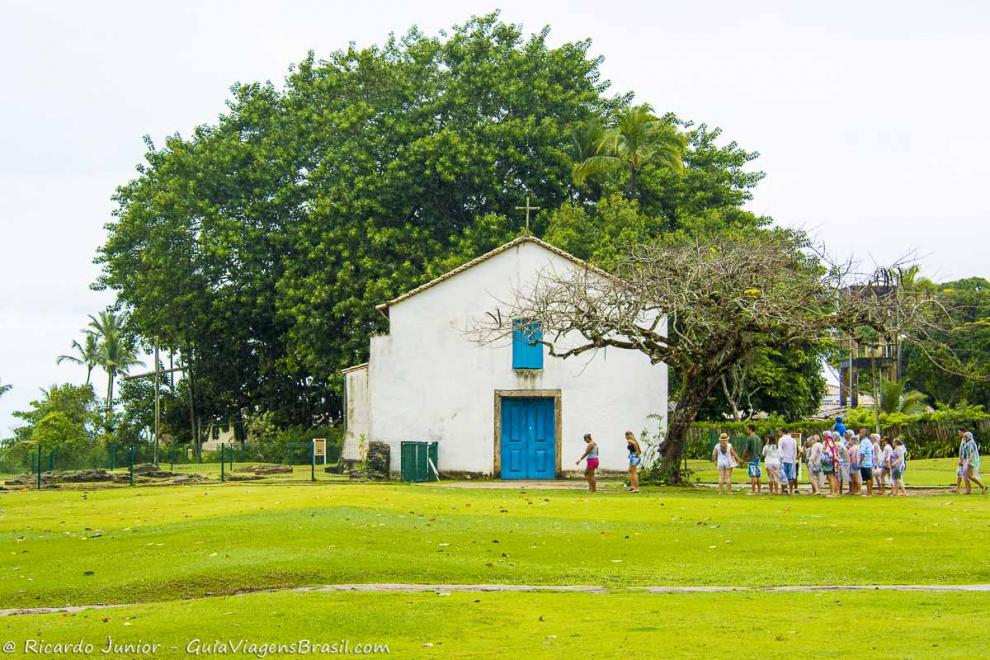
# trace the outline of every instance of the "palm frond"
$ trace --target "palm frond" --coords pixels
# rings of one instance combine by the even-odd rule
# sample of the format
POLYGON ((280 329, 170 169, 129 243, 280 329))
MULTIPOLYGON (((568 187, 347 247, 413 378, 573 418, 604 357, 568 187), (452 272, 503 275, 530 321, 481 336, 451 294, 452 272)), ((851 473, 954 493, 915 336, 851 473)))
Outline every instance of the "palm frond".
POLYGON ((586 159, 580 163, 574 165, 572 169, 572 177, 576 185, 582 185, 588 178, 599 175, 611 172, 622 166, 621 160, 613 156, 597 155, 586 159))

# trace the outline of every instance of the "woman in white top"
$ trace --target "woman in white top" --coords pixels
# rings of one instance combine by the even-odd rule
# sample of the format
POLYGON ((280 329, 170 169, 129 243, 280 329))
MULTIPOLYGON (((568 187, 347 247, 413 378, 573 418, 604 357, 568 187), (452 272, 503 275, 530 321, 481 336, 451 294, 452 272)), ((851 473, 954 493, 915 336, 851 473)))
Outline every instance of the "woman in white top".
POLYGON ((823 477, 821 465, 821 459, 824 446, 819 436, 813 435, 808 440, 807 461, 809 476, 809 483, 811 487, 811 494, 816 495, 821 494, 823 482, 823 477))
POLYGON ((780 451, 776 439, 772 434, 768 434, 765 439, 765 444, 762 453, 767 471, 770 494, 780 494, 780 474, 781 466, 780 451))
POLYGON ((883 480, 881 475, 882 471, 882 453, 881 436, 878 434, 871 434, 870 438, 873 448, 873 474, 874 488, 878 489, 882 488, 883 480))
POLYGON ((890 467, 890 461, 892 453, 892 446, 889 437, 884 437, 881 442, 881 446, 879 463, 880 469, 879 495, 884 495, 884 490, 891 472, 890 467))
POLYGON ((725 494, 731 494, 732 478, 732 470, 741 460, 729 442, 729 436, 723 432, 719 437, 719 441, 714 448, 712 454, 712 461, 717 465, 719 476, 719 494, 722 494, 724 489, 725 494))
POLYGON ((906 449, 901 438, 894 438, 889 462, 891 483, 891 495, 907 496, 907 492, 905 486, 903 478, 904 471, 906 467, 906 449))

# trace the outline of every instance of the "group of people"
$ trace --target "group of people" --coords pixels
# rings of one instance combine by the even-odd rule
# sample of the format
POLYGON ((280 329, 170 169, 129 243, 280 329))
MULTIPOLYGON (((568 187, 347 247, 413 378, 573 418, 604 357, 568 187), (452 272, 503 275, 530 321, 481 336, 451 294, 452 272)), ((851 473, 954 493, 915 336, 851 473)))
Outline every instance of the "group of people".
MULTIPOLYGON (((729 435, 722 433, 712 452, 712 459, 719 471, 719 493, 731 493, 733 469, 740 465, 746 464, 751 486, 750 494, 761 494, 763 476, 761 461, 765 464, 770 494, 792 495, 797 493, 801 466, 805 465, 812 494, 824 494, 827 482, 829 496, 850 495, 907 495, 904 478, 908 462, 908 450, 902 439, 870 434, 863 428, 857 433, 845 427, 839 417, 832 430, 811 436, 802 443, 785 429, 779 438, 769 433, 763 440, 756 434, 755 427, 750 425, 738 451, 729 441, 729 435)), ((965 481, 965 493, 970 494, 974 483, 984 493, 988 490, 979 477, 980 451, 972 432, 959 430, 960 444, 956 493, 965 481)))
MULTIPOLYGON (((638 470, 642 460, 642 449, 639 442, 631 431, 627 431, 625 435, 626 447, 628 454, 628 461, 629 485, 626 489, 632 493, 640 493, 639 486, 638 470)), ((599 465, 598 446, 590 434, 585 434, 583 438, 586 444, 585 451, 577 461, 577 465, 586 460, 585 476, 588 486, 588 491, 592 493, 597 492, 597 472, 599 465)))
MULTIPOLYGON (((846 427, 838 417, 832 430, 813 435, 802 442, 784 428, 779 438, 771 433, 761 438, 750 424, 738 450, 731 444, 728 434, 722 433, 710 455, 718 470, 720 494, 731 494, 733 469, 745 464, 750 482, 750 494, 757 495, 763 491, 763 471, 761 464, 765 466, 769 494, 797 495, 802 464, 805 468, 812 494, 824 494, 827 483, 829 496, 851 495, 868 497, 874 495, 907 496, 904 479, 909 455, 902 438, 871 434, 864 428, 857 433, 846 427)), ((974 484, 985 494, 988 489, 980 479, 980 450, 972 432, 960 428, 958 432, 960 441, 955 492, 971 493, 974 484)), ((586 449, 576 464, 586 461, 585 475, 589 492, 597 492, 598 446, 590 434, 585 434, 586 449)), ((627 430, 625 437, 629 463, 629 492, 639 493, 638 470, 642 460, 642 449, 634 434, 627 430)))

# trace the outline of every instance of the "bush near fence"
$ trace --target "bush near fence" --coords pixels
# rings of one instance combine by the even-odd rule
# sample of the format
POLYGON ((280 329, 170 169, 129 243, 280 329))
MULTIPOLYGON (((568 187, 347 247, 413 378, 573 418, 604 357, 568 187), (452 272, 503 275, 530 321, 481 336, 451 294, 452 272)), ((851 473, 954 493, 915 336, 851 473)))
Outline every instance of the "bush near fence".
MULTIPOLYGON (((990 414, 984 412, 982 406, 962 405, 954 408, 944 407, 922 415, 881 414, 880 423, 883 434, 903 438, 912 459, 955 457, 959 448, 958 429, 963 428, 973 432, 984 454, 990 442, 990 414)), ((777 435, 784 429, 807 436, 832 429, 835 420, 803 420, 788 422, 778 417, 772 417, 739 422, 695 422, 688 431, 686 452, 689 458, 710 459, 713 439, 724 431, 734 438, 744 436, 746 426, 751 423, 761 437, 769 433, 777 435)), ((856 408, 843 415, 845 425, 851 429, 868 428, 872 433, 876 424, 875 411, 869 408, 856 408)))

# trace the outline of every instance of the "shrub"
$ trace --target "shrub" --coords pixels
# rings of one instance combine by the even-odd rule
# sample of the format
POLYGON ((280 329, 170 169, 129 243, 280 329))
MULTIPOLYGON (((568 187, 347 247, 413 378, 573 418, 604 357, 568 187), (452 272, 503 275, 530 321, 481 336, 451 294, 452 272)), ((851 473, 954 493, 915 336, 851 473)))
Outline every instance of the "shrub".
MULTIPOLYGON (((972 431, 981 447, 985 448, 990 440, 990 415, 983 410, 982 406, 963 404, 955 407, 941 406, 934 411, 916 415, 907 415, 902 413, 880 414, 880 424, 882 433, 903 438, 912 458, 937 458, 955 456, 959 445, 957 431, 960 427, 972 431)), ((819 434, 832 428, 834 420, 804 420, 789 422, 773 416, 769 418, 744 422, 696 422, 688 432, 687 454, 690 458, 707 459, 719 433, 725 432, 734 437, 743 436, 747 424, 752 423, 761 437, 769 433, 777 435, 785 428, 806 437, 810 434, 819 434)), ((872 408, 856 408, 848 411, 842 418, 849 429, 867 428, 872 432, 876 424, 876 414, 872 408)))

